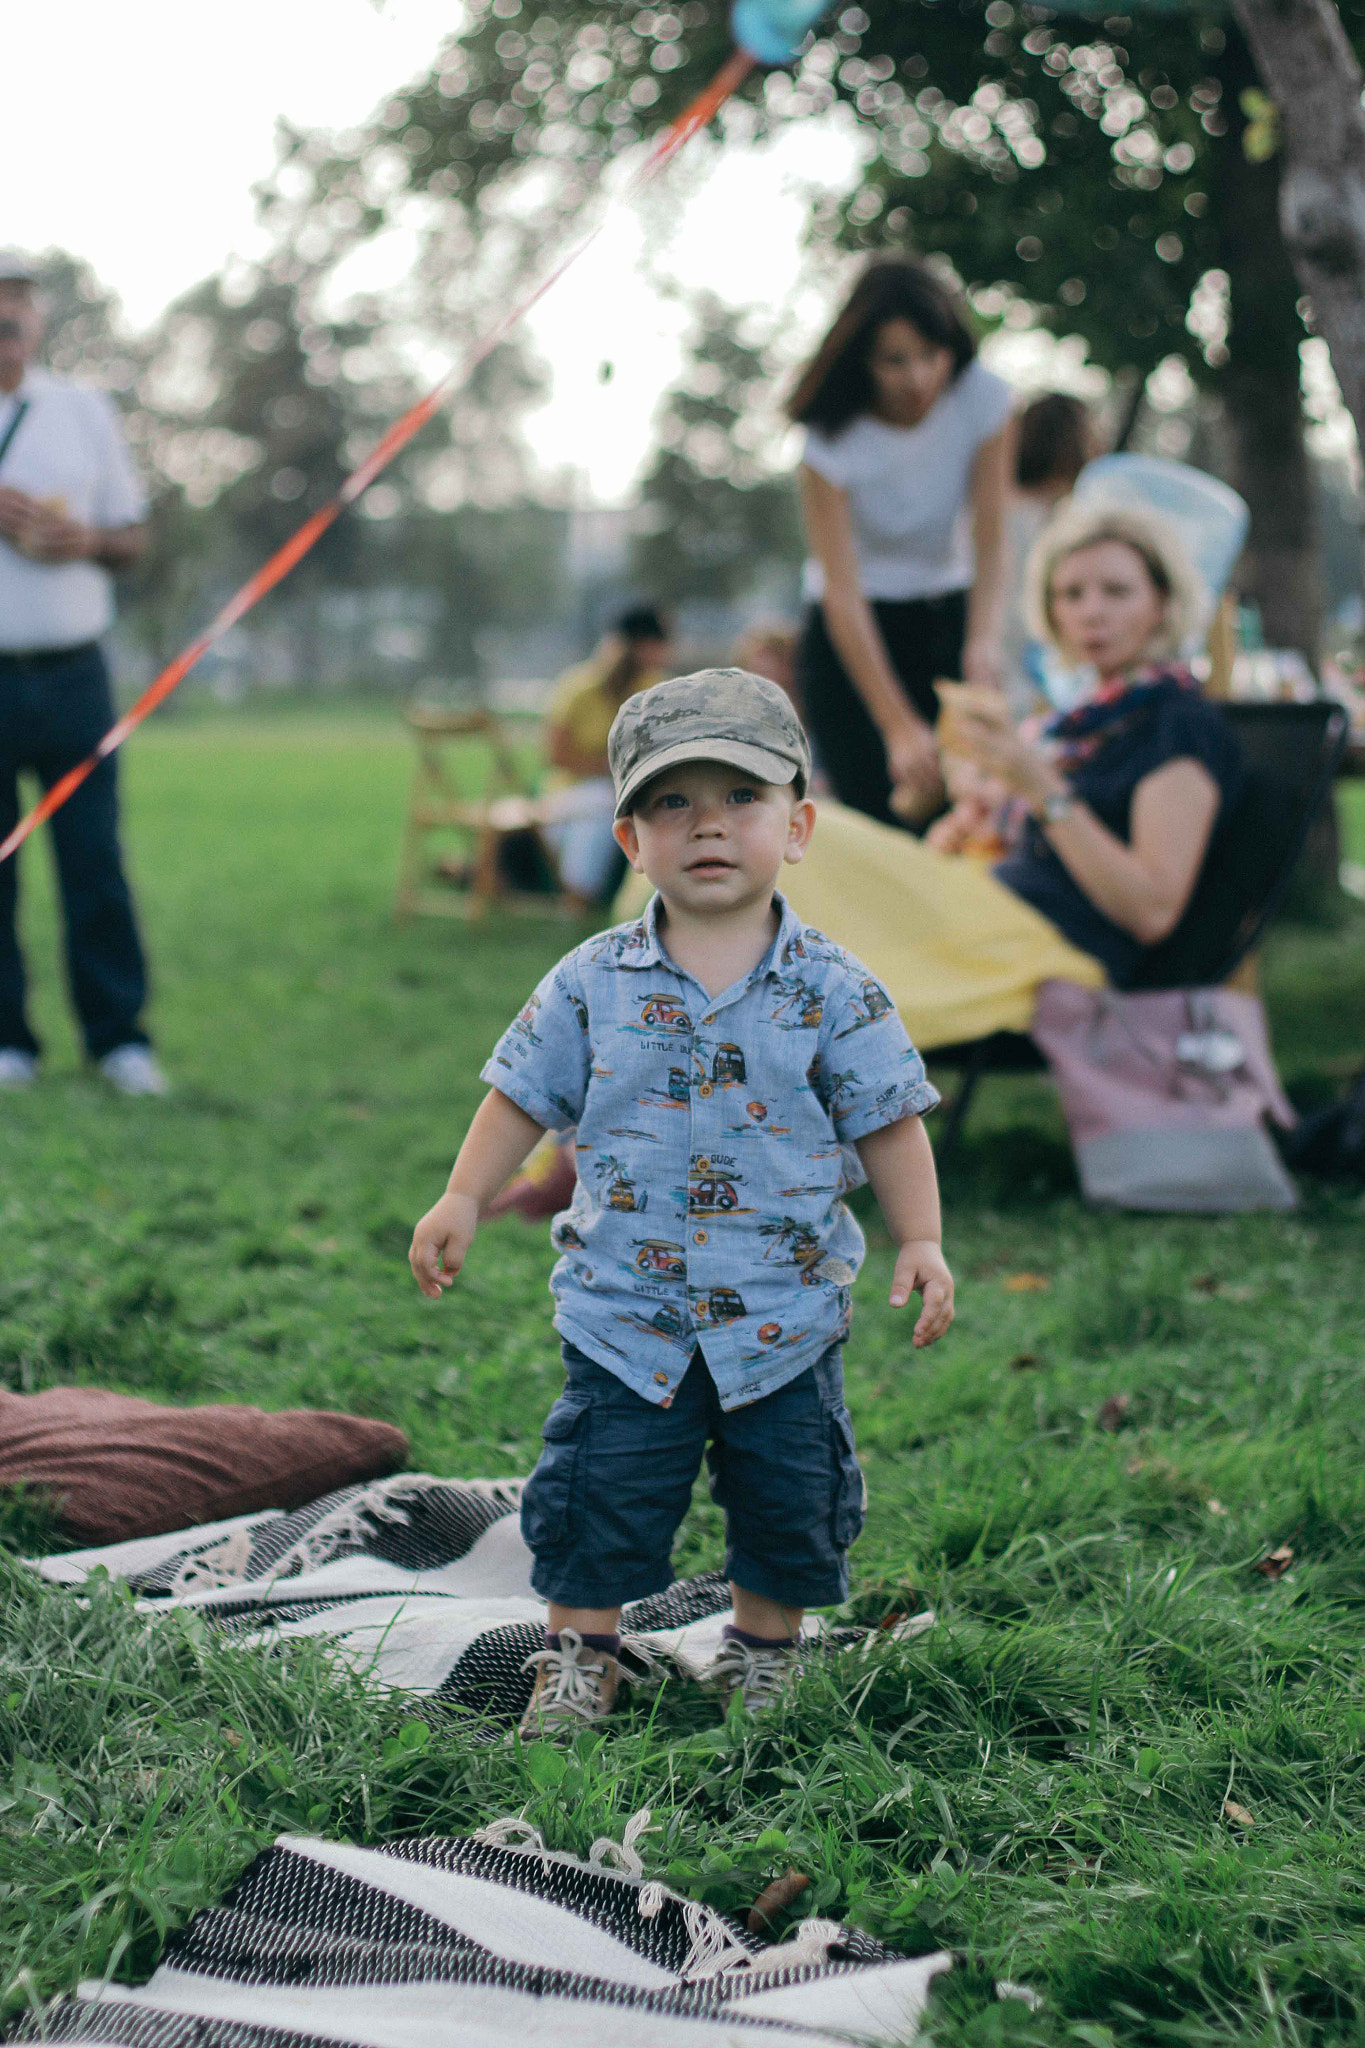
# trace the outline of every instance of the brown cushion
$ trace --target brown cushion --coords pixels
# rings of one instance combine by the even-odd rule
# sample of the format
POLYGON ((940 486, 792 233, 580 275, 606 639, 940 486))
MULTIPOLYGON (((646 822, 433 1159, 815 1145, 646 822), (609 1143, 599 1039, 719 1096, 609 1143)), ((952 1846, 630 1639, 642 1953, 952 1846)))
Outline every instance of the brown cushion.
POLYGON ((55 1498, 63 1531, 88 1543, 105 1543, 164 1532, 269 1508, 293 1509, 333 1490, 391 1472, 405 1463, 408 1447, 403 1432, 385 1423, 324 1411, 267 1412, 236 1404, 172 1409, 135 1397, 84 1387, 60 1387, 30 1395, 0 1392, 0 1487, 21 1484, 55 1498))

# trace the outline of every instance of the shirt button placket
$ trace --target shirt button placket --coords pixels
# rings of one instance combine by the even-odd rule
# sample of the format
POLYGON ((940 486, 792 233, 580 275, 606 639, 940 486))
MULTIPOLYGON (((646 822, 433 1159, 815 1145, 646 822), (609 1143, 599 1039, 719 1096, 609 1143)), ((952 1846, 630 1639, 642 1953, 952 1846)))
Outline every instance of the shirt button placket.
POLYGON ((692 1314, 691 1292, 693 1283, 692 1260, 692 1246, 705 1245, 707 1235, 704 1229, 693 1226, 691 1207, 692 1166, 696 1156, 698 1141, 696 1125, 698 1093, 698 1077, 695 1026, 688 1039, 689 1085, 687 1099, 688 1129, 687 1158, 685 1178, 687 1183, 684 1198, 686 1225, 684 1234, 688 1242, 684 1256, 687 1267, 686 1291, 688 1298, 685 1306, 690 1319, 692 1314))
MULTIPOLYGON (((704 1081, 693 1093, 701 1101, 700 1109, 693 1108, 691 1160, 695 1160, 699 1171, 704 1175, 712 1168, 711 1155, 716 1137, 715 1120, 716 1091, 704 1081)), ((700 1224, 692 1233, 693 1245, 704 1248, 709 1244, 710 1232, 700 1224)), ((703 1289, 710 1283, 705 1270, 691 1276, 694 1288, 703 1289)), ((701 1019, 703 1027, 712 1027, 716 1022, 715 1013, 708 1013, 701 1019)), ((703 1250, 697 1264, 705 1269, 708 1255, 703 1250)))
MULTIPOLYGON (((689 1081, 687 1093, 688 1134, 684 1172, 684 1212, 687 1226, 691 1221, 691 1171, 697 1143, 696 1123, 697 1080, 695 1054, 695 1028, 689 1025, 686 1052, 689 1081)), ((683 1284, 683 1309, 688 1318, 692 1319, 692 1255, 689 1247, 684 1253, 686 1272, 683 1284)), ((685 1225, 684 1236, 690 1236, 692 1244, 703 1245, 706 1241, 706 1232, 702 1229, 689 1230, 685 1225)), ((680 993, 686 1002, 688 995, 685 985, 680 983, 680 993)))

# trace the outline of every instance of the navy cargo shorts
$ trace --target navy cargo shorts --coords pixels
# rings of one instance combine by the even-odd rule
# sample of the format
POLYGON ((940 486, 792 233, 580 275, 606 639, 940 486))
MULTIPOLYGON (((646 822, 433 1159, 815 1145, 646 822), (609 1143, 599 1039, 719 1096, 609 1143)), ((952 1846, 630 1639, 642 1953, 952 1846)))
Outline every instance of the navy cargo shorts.
POLYGON ((726 1577, 744 1589, 795 1608, 837 1604, 848 1595, 847 1549, 864 1527, 867 1495, 844 1396, 841 1346, 834 1345, 813 1365, 763 1398, 725 1412, 701 1351, 696 1351, 669 1408, 650 1403, 567 1341, 562 1347, 567 1381, 543 1428, 544 1450, 523 1493, 521 1528, 536 1561, 531 1582, 540 1596, 570 1607, 611 1607, 661 1591, 672 1582, 671 1551, 705 1455, 712 1497, 726 1513, 726 1577))

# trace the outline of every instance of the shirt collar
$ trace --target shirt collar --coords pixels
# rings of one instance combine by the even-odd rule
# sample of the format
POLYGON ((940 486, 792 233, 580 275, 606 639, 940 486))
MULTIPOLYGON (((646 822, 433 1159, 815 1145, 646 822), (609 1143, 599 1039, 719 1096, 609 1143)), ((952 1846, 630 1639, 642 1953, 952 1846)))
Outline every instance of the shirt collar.
MULTIPOLYGON (((651 898, 639 923, 640 940, 630 944, 629 951, 622 954, 621 963, 624 967, 643 968, 660 966, 676 970, 675 964, 668 955, 659 932, 660 898, 657 891, 651 898)), ((780 891, 774 891, 772 902, 779 915, 779 927, 769 948, 749 977, 750 981, 779 973, 782 954, 792 941, 800 938, 807 928, 780 891)))
POLYGON ((777 974, 780 970, 783 955, 789 945, 802 938, 807 929, 788 901, 779 891, 775 891, 773 901, 779 913, 779 928, 769 952, 759 970, 769 976, 777 974))
POLYGON ((634 926, 626 929, 624 940, 619 952, 619 965, 626 968, 645 968, 670 964, 663 950, 658 931, 658 909, 660 900, 656 891, 651 897, 643 913, 634 926))

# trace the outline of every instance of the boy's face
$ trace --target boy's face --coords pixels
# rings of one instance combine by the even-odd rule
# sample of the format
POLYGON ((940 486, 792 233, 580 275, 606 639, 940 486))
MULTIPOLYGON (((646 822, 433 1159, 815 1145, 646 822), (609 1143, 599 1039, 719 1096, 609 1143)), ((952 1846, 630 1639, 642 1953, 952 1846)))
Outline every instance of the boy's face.
POLYGON ((643 872, 668 903, 693 914, 724 914, 770 897, 783 864, 801 860, 815 824, 814 804, 796 797, 793 787, 761 783, 726 765, 699 762, 664 771, 645 788, 632 813, 617 821, 614 833, 636 872, 643 872))

